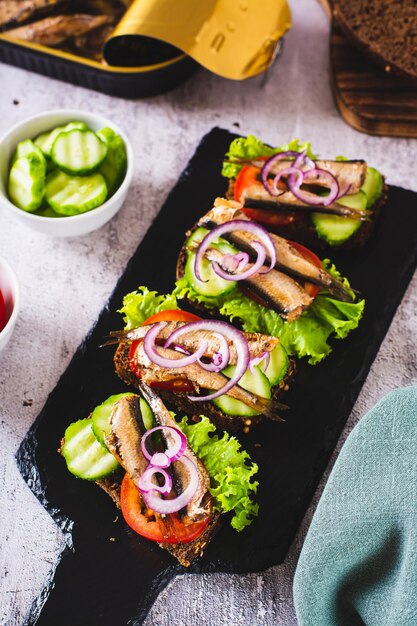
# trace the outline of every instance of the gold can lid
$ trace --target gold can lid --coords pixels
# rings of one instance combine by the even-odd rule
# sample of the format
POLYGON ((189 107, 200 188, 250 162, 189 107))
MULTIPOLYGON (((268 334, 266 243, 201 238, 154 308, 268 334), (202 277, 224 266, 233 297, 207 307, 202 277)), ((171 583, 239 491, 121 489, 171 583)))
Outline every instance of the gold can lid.
POLYGON ((113 37, 125 37, 131 35, 139 35, 159 39, 178 48, 190 56, 207 69, 225 78, 239 80, 249 78, 265 70, 272 63, 277 45, 280 39, 291 26, 291 15, 287 0, 135 0, 126 13, 113 33, 113 37))

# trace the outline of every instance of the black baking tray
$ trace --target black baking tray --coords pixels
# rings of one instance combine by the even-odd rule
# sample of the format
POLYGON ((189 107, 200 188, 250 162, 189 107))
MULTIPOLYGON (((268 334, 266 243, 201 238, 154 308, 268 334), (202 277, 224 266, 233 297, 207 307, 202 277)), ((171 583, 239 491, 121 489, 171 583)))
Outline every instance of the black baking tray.
POLYGON ((199 67, 197 63, 187 55, 174 48, 166 54, 167 44, 161 42, 163 60, 135 67, 126 67, 110 66, 66 52, 27 42, 14 40, 5 34, 0 35, 0 62, 12 65, 53 78, 98 91, 109 95, 127 98, 135 98, 153 96, 167 91, 175 87, 188 78, 199 67))
MULTIPOLYGON (((76 624, 107 626, 140 625, 159 591, 176 575, 185 571, 169 554, 130 530, 107 495, 93 484, 76 479, 66 469, 65 462, 57 452, 60 439, 69 423, 88 414, 92 408, 108 396, 126 389, 114 373, 112 348, 98 348, 109 331, 123 326, 118 312, 124 294, 143 284, 162 293, 172 291, 176 259, 187 229, 210 207, 215 196, 224 194, 227 183, 220 175, 222 158, 234 136, 223 129, 213 129, 203 140, 132 258, 93 328, 80 346, 18 450, 16 463, 30 488, 63 531, 66 545, 40 596, 36 598, 25 624, 72 626, 76 624)), ((238 437, 259 466, 259 516, 250 528, 239 535, 226 524, 207 548, 204 556, 186 571, 195 573, 219 571, 241 573, 260 571, 283 561, 409 282, 417 264, 417 194, 397 187, 390 187, 387 204, 367 246, 361 250, 331 252, 332 259, 366 300, 365 313, 359 327, 344 340, 334 340, 333 353, 322 363, 314 367, 299 361, 297 376, 287 399, 290 407, 284 423, 266 422, 238 437)))

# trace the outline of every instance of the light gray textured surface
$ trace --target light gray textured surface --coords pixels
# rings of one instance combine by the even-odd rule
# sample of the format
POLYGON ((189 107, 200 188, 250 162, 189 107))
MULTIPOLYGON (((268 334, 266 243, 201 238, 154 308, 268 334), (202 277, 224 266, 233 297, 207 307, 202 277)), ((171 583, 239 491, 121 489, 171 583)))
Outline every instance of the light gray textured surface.
MULTIPOLYGON (((202 71, 173 93, 144 101, 126 102, 0 64, 0 132, 28 116, 51 108, 70 107, 93 110, 110 117, 131 135, 137 157, 134 182, 124 208, 112 222, 91 236, 67 241, 53 240, 19 226, 5 212, 0 212, 0 254, 8 259, 18 274, 22 291, 22 306, 14 337, 6 353, 0 355, 0 435, 3 450, 0 459, 0 624, 19 626, 33 597, 38 593, 59 552, 63 537, 23 482, 13 461, 16 449, 108 297, 127 262, 203 134, 216 124, 234 130, 237 121, 243 134, 254 133, 278 144, 295 136, 309 139, 323 156, 337 153, 364 158, 386 173, 389 182, 417 190, 415 169, 417 141, 372 137, 360 134, 343 123, 336 110, 329 89, 327 44, 328 26, 323 10, 312 0, 292 1, 294 26, 287 38, 282 59, 271 71, 267 85, 261 90, 259 78, 245 83, 226 82, 202 71)), ((205 575, 179 577, 162 593, 151 612, 145 626, 243 626, 296 625, 291 596, 292 576, 302 542, 324 482, 324 478, 284 564, 261 574, 246 576, 205 575)), ((417 380, 415 352, 417 297, 417 281, 415 277, 388 333, 340 441, 339 447, 357 420, 387 391, 417 380)))

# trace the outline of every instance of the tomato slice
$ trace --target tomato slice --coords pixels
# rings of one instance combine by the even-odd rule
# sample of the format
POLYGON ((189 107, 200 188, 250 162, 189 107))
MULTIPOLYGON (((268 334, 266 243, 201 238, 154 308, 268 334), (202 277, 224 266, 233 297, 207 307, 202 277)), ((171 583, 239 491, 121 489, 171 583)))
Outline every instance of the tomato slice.
MULTIPOLYGON (((290 224, 300 219, 301 215, 291 212, 276 211, 264 209, 258 209, 246 207, 242 210, 249 218, 264 224, 277 226, 290 224)), ((264 186, 259 177, 260 175, 260 169, 254 166, 247 165, 242 168, 235 181, 234 190, 234 199, 239 202, 245 189, 251 186, 264 186)), ((285 189, 285 185, 279 183, 278 186, 285 189)), ((258 157, 263 160, 269 157, 258 157)))
POLYGON ((189 312, 178 309, 170 309, 161 311, 151 316, 144 321, 142 325, 152 324, 164 321, 182 321, 187 322, 200 321, 202 318, 189 312))
POLYGON ((245 207, 242 210, 247 217, 266 226, 284 226, 299 221, 302 215, 291 212, 274 211, 265 209, 257 209, 245 207))
MULTIPOLYGON (((178 309, 167 310, 161 311, 146 319, 142 325, 152 324, 164 321, 182 321, 187 322, 200 321, 202 318, 191 313, 178 309)), ((192 393, 195 391, 194 387, 191 381, 180 379, 169 381, 162 381, 151 383, 151 387, 175 392, 192 393)), ((135 354, 137 347, 142 340, 140 339, 132 342, 130 348, 129 357, 131 368, 139 379, 140 377, 140 370, 137 366, 135 359, 135 354)))
POLYGON ((137 487, 128 474, 125 474, 121 488, 121 508, 123 516, 127 524, 136 532, 147 539, 158 542, 175 544, 178 543, 187 543, 197 538, 203 533, 211 518, 210 515, 200 521, 189 524, 183 523, 177 513, 171 514, 163 518, 145 507, 140 493, 137 487))
POLYGON ((235 200, 239 202, 243 192, 247 187, 254 186, 262 186, 262 182, 259 180, 259 176, 260 170, 256 166, 247 165, 243 166, 235 180, 234 189, 234 196, 235 200))
POLYGON ((6 324, 6 311, 4 299, 4 298, 2 293, 0 289, 0 332, 2 331, 6 324))

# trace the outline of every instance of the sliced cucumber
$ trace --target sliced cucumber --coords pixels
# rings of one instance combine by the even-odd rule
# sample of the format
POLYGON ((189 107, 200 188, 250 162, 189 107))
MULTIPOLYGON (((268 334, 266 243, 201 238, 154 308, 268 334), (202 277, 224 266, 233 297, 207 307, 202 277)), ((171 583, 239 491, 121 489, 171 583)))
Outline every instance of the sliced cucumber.
POLYGON ((51 150, 51 156, 52 160, 60 170, 68 174, 83 175, 89 174, 99 167, 106 157, 108 149, 107 144, 100 139, 94 132, 87 130, 74 129, 69 131, 60 133, 54 141, 51 150))
MULTIPOLYGON (((122 398, 130 397, 136 395, 128 392, 128 393, 115 394, 111 396, 101 404, 94 409, 91 415, 93 432, 97 440, 106 448, 105 436, 109 435, 110 431, 110 422, 109 422, 115 403, 122 398)), ((146 401, 142 398, 140 398, 140 407, 144 424, 146 430, 153 428, 155 424, 153 413, 146 401)))
POLYGON ((51 207, 47 206, 43 206, 35 211, 33 213, 42 217, 62 218, 66 216, 60 215, 54 211, 51 207))
POLYGON ((269 380, 271 386, 275 386, 283 380, 288 370, 289 365, 289 361, 287 352, 280 342, 277 347, 272 350, 270 354, 270 360, 267 368, 264 373, 269 380))
MULTIPOLYGON (((359 229, 362 224, 360 220, 353 219, 320 213, 312 213, 312 221, 319 236, 324 239, 330 244, 335 246, 340 245, 348 239, 359 229)), ((362 210, 366 210, 367 206, 367 195, 361 190, 355 194, 345 196, 337 202, 346 206, 362 210)))
MULTIPOLYGON (((209 231, 201 227, 196 229, 187 241, 186 246, 188 250, 188 256, 185 269, 185 276, 189 284, 199 294, 212 297, 227 293, 233 290, 236 285, 236 281, 231 281, 225 280, 217 275, 213 270, 210 262, 206 259, 202 259, 201 270, 201 275, 204 282, 197 280, 194 272, 195 252, 190 251, 195 249, 209 231)), ((221 240, 211 245, 225 254, 235 254, 239 251, 234 247, 224 240, 221 240)))
MULTIPOLYGON (((240 387, 252 392, 263 398, 271 398, 271 385, 267 377, 258 366, 253 366, 253 372, 247 370, 238 383, 240 387)), ((225 413, 231 415, 251 416, 258 415, 259 411, 251 408, 243 402, 227 395, 222 395, 211 402, 225 413)), ((228 366, 221 372, 231 379, 235 370, 235 366, 228 366)))
POLYGON ((107 145, 108 149, 107 155, 99 169, 100 173, 104 176, 107 184, 109 195, 113 195, 122 183, 126 173, 127 165, 127 156, 126 147, 122 138, 110 128, 103 128, 96 133, 99 138, 107 145))
POLYGON ((65 459, 67 464, 68 470, 76 476, 86 480, 98 480, 112 473, 118 469, 119 464, 112 454, 107 451, 99 442, 92 431, 92 419, 83 419, 71 424, 65 432, 64 441, 61 452, 65 459))
POLYGON ((147 402, 142 398, 140 398, 140 406, 142 417, 143 422, 146 429, 148 430, 156 426, 156 423, 153 412, 147 402))
POLYGON ((98 173, 87 176, 70 176, 63 172, 56 170, 48 175, 46 181, 46 191, 45 196, 47 202, 52 209, 61 215, 71 216, 86 212, 99 206, 107 199, 107 189, 105 181, 102 175, 98 173))
POLYGON ((383 190, 384 183, 383 178, 380 172, 374 168, 368 166, 364 184, 361 189, 365 193, 367 197, 367 209, 371 208, 374 203, 380 196, 383 190))
POLYGON ((44 156, 42 152, 39 147, 34 144, 30 139, 28 139, 18 143, 12 162, 13 163, 20 158, 28 157, 34 155, 38 156, 41 161, 45 161, 45 169, 46 167, 46 161, 44 156))
POLYGON ((45 193, 45 176, 46 172, 45 159, 34 153, 26 157, 18 158, 12 165, 9 176, 8 189, 10 199, 19 208, 29 212, 34 211, 39 208, 42 204, 45 193))
POLYGON ((50 131, 45 132, 37 136, 34 141, 35 145, 39 147, 45 156, 49 158, 51 155, 51 150, 54 142, 60 133, 65 132, 76 129, 83 130, 87 130, 86 124, 82 122, 69 122, 66 126, 62 126, 56 127, 50 131))
POLYGON ((113 395, 108 398, 101 404, 94 409, 91 415, 93 433, 98 441, 106 448, 104 437, 110 433, 110 425, 109 420, 115 403, 120 399, 124 397, 129 397, 135 394, 131 393, 122 393, 113 395))

